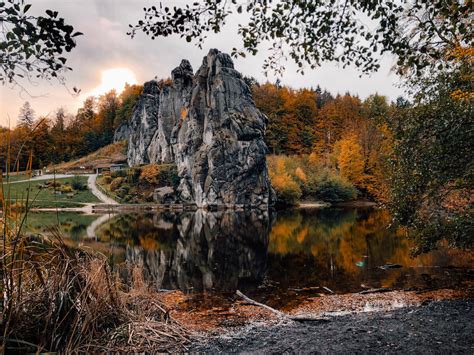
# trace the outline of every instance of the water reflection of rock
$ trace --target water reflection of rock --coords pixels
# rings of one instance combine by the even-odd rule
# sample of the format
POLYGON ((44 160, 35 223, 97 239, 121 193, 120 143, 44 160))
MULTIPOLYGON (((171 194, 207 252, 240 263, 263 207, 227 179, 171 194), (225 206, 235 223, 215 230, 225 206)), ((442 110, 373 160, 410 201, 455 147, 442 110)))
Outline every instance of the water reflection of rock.
POLYGON ((212 290, 225 292, 256 285, 262 280, 265 269, 270 224, 269 215, 261 212, 237 212, 233 211, 209 212, 200 210, 196 212, 188 212, 172 215, 154 215, 153 219, 157 234, 166 232, 175 234, 175 245, 160 246, 156 248, 145 248, 141 246, 128 246, 126 252, 126 258, 129 263, 142 266, 146 279, 152 282, 156 288, 175 289, 180 289, 184 291, 208 291, 212 290))

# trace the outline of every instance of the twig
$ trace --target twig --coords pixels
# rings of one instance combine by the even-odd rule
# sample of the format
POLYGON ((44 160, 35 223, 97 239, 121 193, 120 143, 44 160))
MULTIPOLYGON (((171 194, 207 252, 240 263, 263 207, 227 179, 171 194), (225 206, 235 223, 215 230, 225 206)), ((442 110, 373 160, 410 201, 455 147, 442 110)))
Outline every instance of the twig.
POLYGON ((327 318, 308 317, 304 316, 292 316, 286 313, 282 312, 262 303, 255 301, 251 299, 247 296, 243 294, 240 290, 236 290, 236 295, 240 297, 246 301, 247 303, 260 307, 264 308, 277 315, 282 318, 293 321, 329 321, 329 319, 327 318))
POLYGON ((359 294, 363 294, 380 293, 389 292, 393 290, 392 288, 376 288, 374 289, 370 289, 359 292, 359 294))
POLYGON ((321 287, 332 294, 334 294, 336 293, 327 287, 325 286, 321 287))

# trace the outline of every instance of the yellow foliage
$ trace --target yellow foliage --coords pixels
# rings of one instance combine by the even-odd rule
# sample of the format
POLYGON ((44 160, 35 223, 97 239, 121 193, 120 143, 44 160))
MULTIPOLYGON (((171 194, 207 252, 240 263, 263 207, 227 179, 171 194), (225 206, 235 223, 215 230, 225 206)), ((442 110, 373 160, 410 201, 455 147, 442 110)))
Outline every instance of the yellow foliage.
POLYGON ((140 175, 140 180, 145 182, 149 184, 156 184, 157 180, 157 177, 159 173, 159 166, 156 164, 150 164, 143 167, 142 167, 140 175))
POLYGON ((307 177, 305 173, 301 167, 297 167, 295 171, 295 174, 297 178, 304 182, 308 181, 307 180, 307 177))
POLYGON ((364 181, 364 158, 362 153, 362 149, 357 140, 357 136, 354 134, 349 134, 348 136, 343 138, 336 143, 334 149, 339 170, 342 176, 346 178, 357 186, 362 186, 364 181))
POLYGON ((184 120, 187 115, 188 111, 188 109, 183 107, 182 109, 181 107, 180 117, 181 115, 181 120, 184 120))

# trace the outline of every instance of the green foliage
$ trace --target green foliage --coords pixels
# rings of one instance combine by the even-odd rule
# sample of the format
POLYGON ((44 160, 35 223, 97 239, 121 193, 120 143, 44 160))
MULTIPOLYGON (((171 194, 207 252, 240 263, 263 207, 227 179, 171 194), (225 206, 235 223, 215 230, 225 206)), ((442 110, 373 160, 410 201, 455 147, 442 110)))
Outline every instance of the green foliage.
POLYGON ((87 184, 86 184, 82 181, 85 181, 79 177, 77 175, 72 178, 71 185, 72 188, 77 191, 83 191, 87 190, 87 184))
POLYGON ((40 16, 32 15, 30 9, 32 5, 27 3, 23 0, 9 0, 0 2, 0 18, 2 25, 0 29, 1 38, 0 43, 0 83, 14 83, 23 78, 30 80, 40 78, 46 79, 57 78, 61 79, 61 72, 72 69, 65 65, 67 60, 64 56, 64 52, 70 52, 76 45, 74 38, 83 34, 75 31, 73 27, 65 22, 64 18, 58 17, 58 11, 46 10, 46 15, 40 16))
POLYGON ((411 107, 399 110, 399 119, 394 122, 395 142, 395 159, 393 163, 392 192, 391 208, 397 221, 408 228, 409 232, 419 241, 418 251, 425 251, 436 246, 439 241, 446 239, 452 246, 467 247, 472 246, 474 234, 472 196, 474 185, 474 162, 473 158, 474 124, 473 99, 458 99, 450 94, 463 83, 451 73, 436 77, 437 82, 434 87, 430 78, 424 86, 430 90, 419 92, 418 101, 411 107))
POLYGON ((317 180, 315 184, 310 187, 312 193, 316 198, 324 201, 333 202, 340 202, 352 200, 357 197, 357 191, 353 185, 346 180, 340 176, 330 172, 326 171, 317 180))
POLYGON ((272 70, 280 75, 284 68, 284 58, 291 58, 297 65, 299 71, 303 73, 306 65, 312 69, 327 61, 339 62, 343 67, 353 64, 366 74, 379 68, 380 54, 391 52, 397 56, 400 71, 412 70, 418 72, 428 67, 434 68, 444 64, 439 62, 449 50, 461 43, 472 44, 472 1, 418 0, 412 1, 372 0, 300 1, 282 0, 270 1, 250 0, 243 5, 237 1, 222 1, 206 0, 184 6, 167 7, 166 3, 144 9, 144 17, 134 26, 130 25, 132 38, 139 30, 153 39, 178 34, 188 42, 195 41, 201 49, 208 32, 220 33, 228 17, 245 11, 247 15, 240 24, 238 32, 243 41, 243 50, 233 49, 233 56, 244 56, 248 53, 255 55, 261 46, 271 46, 270 56, 264 63, 264 70, 272 70), (370 19, 367 25, 360 21, 361 16, 370 19))
POLYGON ((319 200, 330 202, 340 202, 352 200, 357 197, 357 191, 353 184, 344 178, 336 171, 324 167, 316 161, 314 157, 302 155, 300 156, 269 156, 267 160, 272 184, 277 194, 277 198, 281 204, 289 205, 293 205, 298 203, 300 199, 319 200))

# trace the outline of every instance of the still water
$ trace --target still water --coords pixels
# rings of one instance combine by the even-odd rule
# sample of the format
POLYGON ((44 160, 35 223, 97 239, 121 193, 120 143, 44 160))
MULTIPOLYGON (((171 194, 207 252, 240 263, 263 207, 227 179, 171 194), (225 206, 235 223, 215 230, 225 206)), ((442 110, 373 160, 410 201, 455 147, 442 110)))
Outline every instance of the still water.
POLYGON ((330 290, 336 293, 355 292, 370 288, 420 289, 447 287, 460 287, 473 280, 473 253, 443 248, 414 258, 410 256, 411 245, 402 232, 390 227, 390 217, 386 210, 366 208, 329 208, 325 209, 297 209, 271 214, 236 212, 196 212, 145 214, 83 215, 75 213, 47 214, 32 214, 28 221, 28 230, 35 233, 47 233, 46 225, 59 224, 70 243, 92 248, 105 254, 126 280, 125 265, 139 265, 152 286, 157 289, 178 289, 188 293, 214 292, 225 293, 239 289, 273 304, 291 294, 313 293, 330 290), (386 264, 397 264, 395 268, 383 269, 386 264))

